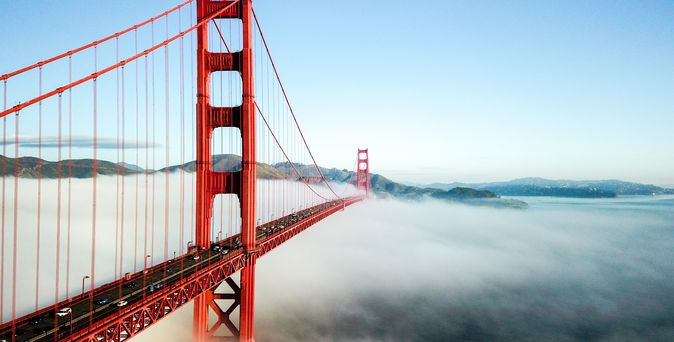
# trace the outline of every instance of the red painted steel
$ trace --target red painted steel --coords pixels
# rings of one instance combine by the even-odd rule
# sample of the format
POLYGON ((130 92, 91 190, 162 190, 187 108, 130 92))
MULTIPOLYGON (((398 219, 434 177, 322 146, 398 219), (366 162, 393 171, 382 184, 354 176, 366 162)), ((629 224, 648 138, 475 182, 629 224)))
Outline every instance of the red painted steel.
POLYGON ((357 168, 357 190, 365 190, 367 195, 369 195, 370 191, 369 161, 368 149, 358 149, 357 168))
MULTIPOLYGON (((238 251, 216 263, 204 266, 196 272, 169 286, 160 291, 146 297, 144 301, 136 303, 132 303, 118 314, 114 313, 107 317, 96 322, 90 328, 79 331, 64 341, 111 342, 124 341, 137 335, 183 305, 192 300, 201 300, 206 307, 201 311, 197 311, 207 317, 208 313, 206 309, 213 306, 212 300, 220 298, 208 294, 238 271, 243 271, 251 263, 250 254, 243 251, 238 251)), ((260 257, 329 216, 344 209, 349 206, 366 198, 361 196, 348 198, 331 202, 326 205, 318 205, 312 214, 269 236, 260 240, 257 246, 258 253, 256 258, 260 257)), ((69 306, 71 302, 92 296, 92 293, 86 293, 59 304, 59 307, 69 306)), ((208 333, 215 330, 217 325, 209 328, 207 322, 201 335, 205 340, 209 337, 208 333)), ((50 307, 20 319, 24 321, 54 309, 50 307)), ((99 288, 94 291, 99 293, 104 290, 118 285, 119 281, 112 283, 99 288)), ((226 322, 225 316, 219 316, 219 320, 230 329, 233 325, 226 322)), ((159 264, 149 270, 160 269, 165 265, 159 264)), ((0 330, 7 329, 7 325, 3 325, 0 330)), ((141 273, 131 277, 142 277, 141 273)), ((237 299, 232 297, 222 298, 227 299, 237 299)), ((234 295, 238 292, 234 288, 234 295)), ((197 323, 195 319, 195 328, 197 323)))
POLYGON ((256 143, 254 83, 253 26, 252 0, 240 0, 240 13, 243 29, 242 68, 243 104, 243 114, 241 132, 243 142, 242 147, 242 175, 241 209, 242 224, 241 231, 243 248, 249 257, 247 265, 241 272, 240 290, 240 341, 254 341, 254 300, 255 266, 257 257, 256 228, 256 180, 257 176, 256 151, 256 143))
POLYGON ((273 249, 279 246, 286 241, 327 217, 346 208, 346 207, 365 199, 365 196, 359 196, 342 199, 334 202, 339 202, 340 204, 331 207, 304 220, 298 222, 274 235, 261 239, 258 245, 259 249, 258 256, 261 257, 273 249))
MULTIPOLYGON (((255 103, 255 106, 270 134, 273 139, 279 148, 285 158, 299 179, 301 179, 304 177, 290 158, 283 147, 278 138, 274 132, 271 128, 264 114, 261 109, 257 103, 255 103)), ((308 189, 316 195, 324 200, 330 200, 323 196, 318 192, 308 183, 306 183, 308 189)), ((320 177, 321 182, 325 182, 328 186, 329 184, 321 173, 320 177)))
POLYGON ((195 0, 188 0, 158 15, 133 26, 101 39, 100 39, 78 48, 30 65, 9 73, 0 76, 0 81, 8 79, 23 73, 46 65, 64 58, 73 56, 73 55, 101 44, 112 39, 117 38, 127 33, 142 27, 172 13, 189 4, 195 0))
MULTIPOLYGON (((260 27, 252 7, 252 0, 197 0, 197 24, 163 41, 142 52, 76 81, 69 80, 67 84, 9 109, 3 108, 0 117, 13 113, 53 96, 92 80, 95 94, 97 77, 124 66, 196 30, 197 41, 196 164, 196 228, 195 241, 196 251, 211 247, 211 219, 214 199, 217 194, 235 194, 239 197, 242 223, 241 232, 241 248, 214 261, 209 255, 208 262, 201 264, 190 274, 158 291, 145 294, 145 274, 164 268, 164 278, 169 261, 94 289, 94 272, 92 260, 91 291, 66 300, 0 326, 0 333, 10 327, 14 332, 17 322, 24 324, 32 318, 44 315, 79 301, 93 301, 94 296, 129 281, 143 279, 143 300, 133 303, 113 314, 93 319, 95 313, 89 308, 89 326, 69 336, 65 340, 90 341, 123 341, 136 335, 191 300, 195 299, 194 330, 197 340, 208 340, 222 324, 236 337, 243 341, 254 341, 254 300, 255 266, 257 259, 326 217, 354 203, 363 200, 366 196, 341 199, 333 191, 316 163, 291 107, 261 30, 260 34, 284 98, 303 142, 318 172, 320 177, 303 176, 292 166, 311 191, 310 181, 323 181, 338 199, 278 219, 262 226, 281 228, 260 231, 256 224, 256 108, 286 158, 292 164, 255 101, 254 86, 253 21, 260 27), (213 171, 211 150, 213 130, 222 127, 239 128, 242 139, 242 162, 240 171, 221 173, 213 171), (208 51, 209 22, 222 18, 240 19, 243 24, 243 46, 240 52, 217 53, 208 51), (239 71, 242 81, 243 105, 236 107, 211 107, 210 79, 212 72, 239 71), (216 304, 215 299, 232 299, 231 306, 225 311, 216 304), (224 282, 230 286, 232 293, 226 294, 215 293, 215 289, 224 282), (239 329, 234 325, 230 317, 236 307, 240 308, 239 329), (208 327, 209 310, 215 312, 218 318, 216 325, 208 327), (241 270, 240 286, 236 284, 230 277, 241 270)), ((135 29, 184 6, 194 0, 190 0, 158 16, 111 36, 4 76, 5 79, 17 74, 73 54, 97 45, 135 29)), ((358 149, 357 186, 369 195, 370 185, 367 151, 358 149)), ((96 124, 96 95, 94 95, 94 129, 96 124)), ((313 191, 321 198, 328 199, 313 191)))
MULTIPOLYGON (((124 309, 99 319, 91 326, 75 332, 72 336, 64 339, 64 341, 122 341, 134 336, 186 303, 196 298, 207 290, 215 289, 220 284, 237 272, 242 270, 249 262, 248 254, 240 250, 230 254, 225 258, 213 263, 200 265, 197 271, 166 287, 159 291, 146 295, 143 301, 131 303, 124 309)), ((311 214, 300 220, 264 238, 260 239, 257 245, 258 258, 327 217, 366 198, 362 196, 337 200, 307 209, 311 214)), ((120 279, 114 282, 101 286, 93 290, 71 298, 18 319, 0 326, 0 335, 4 336, 7 331, 11 331, 13 323, 18 322, 23 326, 34 317, 42 316, 58 307, 71 307, 76 303, 83 300, 87 300, 109 290, 120 286, 124 279, 120 279)), ((164 269, 167 265, 163 263, 150 268, 145 272, 129 275, 132 281, 140 281, 146 273, 164 269)), ((265 225, 274 225, 283 220, 287 220, 291 215, 271 222, 265 225)))
POLYGON ((155 51, 162 47, 166 46, 172 42, 177 40, 202 26, 215 17, 228 15, 240 0, 235 0, 231 2, 227 1, 222 1, 228 5, 220 9, 203 20, 198 22, 193 26, 158 44, 140 53, 119 62, 115 64, 95 72, 90 75, 57 88, 42 95, 18 104, 6 110, 0 111, 0 118, 10 114, 18 112, 23 109, 33 105, 48 98, 64 92, 86 82, 94 80, 98 77, 123 66, 155 51))
MULTIPOLYGON (((241 341, 253 340, 254 277, 256 238, 256 206, 255 107, 254 97, 252 0, 242 0, 231 10, 215 16, 211 15, 233 4, 227 1, 197 0, 197 21, 210 20, 235 17, 241 19, 243 26, 243 47, 240 53, 215 53, 208 51, 209 25, 203 25, 197 28, 197 167, 196 194, 196 245, 207 249, 210 245, 212 208, 214 199, 217 194, 235 194, 239 197, 242 223, 241 236, 244 250, 247 255, 247 267, 242 271, 240 289, 241 298, 240 321, 241 341), (240 130, 242 139, 242 162, 240 172, 216 173, 212 171, 212 136, 214 129, 220 127, 235 127, 240 130), (211 106, 210 78, 212 73, 221 71, 237 71, 241 74, 243 99, 242 106, 234 108, 218 108, 211 106)), ((208 328, 208 302, 213 297, 201 296, 196 300, 194 318, 194 333, 197 340, 205 340, 208 328)))
POLYGON ((305 146, 314 166, 328 188, 335 197, 339 198, 339 196, 332 188, 329 182, 325 178, 313 155, 305 137, 299 125, 297 118, 291 105, 286 92, 271 54, 270 50, 263 33, 261 27, 254 10, 251 7, 251 11, 260 35, 264 48, 272 67, 273 71, 278 83, 295 125, 297 128, 304 145, 305 146))

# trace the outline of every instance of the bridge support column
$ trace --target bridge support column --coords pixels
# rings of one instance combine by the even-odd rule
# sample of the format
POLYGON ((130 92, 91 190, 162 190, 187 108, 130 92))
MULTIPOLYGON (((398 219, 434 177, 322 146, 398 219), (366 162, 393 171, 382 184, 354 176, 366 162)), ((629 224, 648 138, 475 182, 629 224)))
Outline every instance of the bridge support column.
MULTIPOLYGON (((252 0, 241 0, 233 6, 231 1, 197 0, 197 22, 202 21, 218 13, 213 19, 241 19, 243 27, 243 44, 241 52, 210 52, 208 47, 209 25, 202 25, 197 30, 197 131, 196 224, 195 245, 199 248, 209 248, 211 241, 211 222, 213 202, 216 194, 235 194, 239 197, 241 212, 241 237, 242 251, 246 256, 246 266, 241 272, 241 286, 234 292, 238 297, 236 303, 240 306, 239 335, 241 341, 253 341, 254 305, 254 278, 257 242, 256 237, 256 167, 255 142, 256 136, 255 119, 253 39, 253 27, 252 0), (214 172, 212 168, 212 133, 216 127, 234 127, 240 130, 242 142, 241 171, 224 173, 214 172), (242 105, 237 107, 215 107, 211 106, 210 79, 212 73, 222 71, 239 71, 242 81, 242 105)), ((214 309, 217 305, 213 300, 218 299, 216 294, 210 292, 195 300, 194 324, 195 338, 199 341, 210 340, 213 331, 208 329, 208 316, 209 308, 214 309)))
POLYGON ((359 190, 363 189, 366 191, 366 195, 369 195, 370 191, 369 161, 368 149, 358 149, 357 172, 357 189, 359 190))
POLYGON ((223 293, 217 293, 212 289, 205 292, 196 298, 194 302, 195 308, 195 316, 200 315, 199 319, 194 319, 194 337, 196 341, 210 341, 227 340, 234 341, 240 338, 240 334, 239 330, 232 320, 231 316, 237 307, 241 307, 241 289, 232 278, 227 278, 226 283, 230 288, 231 292, 223 293), (226 300, 231 301, 228 308, 224 309, 218 303, 226 300), (216 322, 212 325, 209 324, 209 318, 211 312, 216 316, 216 322), (225 335, 222 334, 223 326, 225 327, 225 335))
POLYGON ((249 264, 241 270, 241 297, 240 320, 240 341, 254 341, 254 299, 256 258, 254 257, 249 260, 249 264))

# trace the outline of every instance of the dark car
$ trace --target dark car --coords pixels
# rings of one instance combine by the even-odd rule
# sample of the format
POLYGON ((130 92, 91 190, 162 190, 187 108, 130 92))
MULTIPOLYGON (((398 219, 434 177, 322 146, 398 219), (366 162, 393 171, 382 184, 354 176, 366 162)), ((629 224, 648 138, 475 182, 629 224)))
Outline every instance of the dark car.
POLYGON ((148 288, 147 288, 149 292, 154 292, 159 290, 163 288, 163 284, 161 283, 157 283, 159 284, 153 284, 148 286, 148 288))
MULTIPOLYGON (((15 339, 21 341, 20 337, 21 337, 26 333, 26 329, 24 328, 18 328, 17 326, 15 333, 14 332, 14 337, 18 339, 15 339)), ((8 341, 3 339, 2 339, 1 341, 8 341)))
POLYGON ((37 325, 41 323, 45 320, 45 317, 41 316, 38 316, 34 317, 29 320, 29 324, 33 325, 37 325))
POLYGON ((136 282, 134 281, 130 281, 132 282, 129 282, 123 285, 126 288, 133 288, 137 286, 136 282))
POLYGON ((110 302, 110 300, 111 299, 103 297, 105 298, 101 298, 94 301, 94 304, 99 305, 104 305, 110 302))
POLYGON ((221 248, 220 244, 216 243, 212 243, 214 244, 211 244, 211 250, 215 252, 217 252, 221 250, 221 248))

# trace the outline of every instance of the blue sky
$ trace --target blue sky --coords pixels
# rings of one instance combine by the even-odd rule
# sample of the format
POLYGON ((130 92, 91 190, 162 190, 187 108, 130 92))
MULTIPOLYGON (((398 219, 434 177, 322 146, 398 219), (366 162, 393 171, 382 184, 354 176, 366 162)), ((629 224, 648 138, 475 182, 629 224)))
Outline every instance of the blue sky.
MULTIPOLYGON (((357 147, 369 147, 373 171, 407 182, 454 181, 487 181, 529 176, 581 179, 596 178, 616 178, 661 184, 674 184, 674 139, 671 134, 674 121, 674 1, 462 1, 430 0, 419 3, 406 1, 286 1, 258 0, 254 3, 292 101, 320 165, 351 168, 357 147)), ((0 42, 0 74, 81 45, 159 13, 178 1, 51 1, 0 1, 3 38, 0 42)))

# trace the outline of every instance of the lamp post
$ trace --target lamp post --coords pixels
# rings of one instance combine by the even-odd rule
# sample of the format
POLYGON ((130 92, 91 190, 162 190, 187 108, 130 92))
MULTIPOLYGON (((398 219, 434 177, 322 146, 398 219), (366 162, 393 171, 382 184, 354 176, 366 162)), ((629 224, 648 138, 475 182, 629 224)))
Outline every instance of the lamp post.
POLYGON ((148 258, 151 258, 151 255, 147 254, 149 255, 146 255, 145 260, 144 271, 146 271, 148 263, 148 258))
POLYGON ((89 275, 85 275, 82 280, 82 289, 81 293, 83 296, 84 292, 85 284, 85 280, 90 278, 90 276, 89 275))

